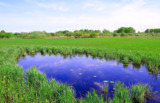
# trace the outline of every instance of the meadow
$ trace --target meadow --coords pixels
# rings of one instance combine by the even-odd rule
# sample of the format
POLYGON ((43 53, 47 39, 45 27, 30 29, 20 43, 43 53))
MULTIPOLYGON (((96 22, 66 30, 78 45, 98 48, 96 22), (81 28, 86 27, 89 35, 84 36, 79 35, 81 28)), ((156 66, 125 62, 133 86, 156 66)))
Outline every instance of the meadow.
POLYGON ((150 95, 151 90, 149 86, 140 84, 131 86, 131 89, 130 89, 119 82, 115 84, 114 95, 113 99, 104 99, 104 96, 98 96, 95 91, 87 94, 86 98, 82 98, 78 100, 75 98, 75 94, 71 87, 59 83, 54 80, 47 81, 45 76, 38 71, 35 67, 31 68, 25 75, 22 68, 17 65, 17 60, 20 56, 24 56, 28 54, 34 55, 36 52, 47 53, 60 53, 64 55, 72 55, 77 53, 84 54, 89 54, 101 58, 103 57, 111 59, 115 59, 127 64, 131 62, 135 65, 139 65, 141 64, 145 65, 148 69, 148 71, 155 75, 159 74, 160 66, 160 48, 159 43, 160 45, 160 39, 152 38, 92 38, 72 39, 68 39, 64 38, 58 39, 0 39, 0 80, 1 78, 0 85, 0 100, 3 102, 42 102, 69 103, 73 103, 77 102, 82 103, 102 103, 107 102, 118 103, 116 102, 123 103, 129 103, 136 102, 142 103, 145 97, 150 95))

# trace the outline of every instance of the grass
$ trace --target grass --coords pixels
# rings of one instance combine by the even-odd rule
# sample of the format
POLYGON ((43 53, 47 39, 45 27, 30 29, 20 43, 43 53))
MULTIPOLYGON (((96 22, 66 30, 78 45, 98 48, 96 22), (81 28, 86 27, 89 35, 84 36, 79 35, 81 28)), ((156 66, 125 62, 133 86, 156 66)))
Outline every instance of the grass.
POLYGON ((140 102, 140 103, 144 102, 145 96, 147 98, 151 93, 151 89, 148 85, 144 85, 140 84, 138 85, 133 85, 131 89, 131 98, 134 102, 135 103, 140 102))
POLYGON ((123 83, 118 82, 118 83, 114 85, 114 96, 112 102, 115 103, 131 103, 132 101, 130 99, 129 95, 129 91, 127 87, 125 87, 123 83))
POLYGON ((103 95, 108 94, 108 84, 104 83, 104 87, 102 91, 102 93, 105 94, 103 95))
MULTIPOLYGON (((69 86, 56 82, 55 80, 47 81, 45 75, 41 74, 36 67, 32 68, 24 74, 23 69, 17 65, 17 61, 20 56, 24 56, 27 54, 34 56, 35 52, 41 52, 44 56, 46 52, 50 54, 55 54, 59 53, 65 57, 69 55, 77 55, 75 54, 82 55, 80 54, 90 55, 94 58, 96 57, 108 59, 116 59, 121 61, 124 63, 128 63, 131 61, 133 64, 138 65, 142 63, 148 67, 148 71, 154 74, 158 74, 160 67, 160 47, 159 49, 160 40, 158 39, 132 38, 90 38, 86 39, 0 39, 0 98, 1 102, 37 102, 41 102, 70 103, 74 103, 78 102, 83 103, 102 103, 106 101, 101 97, 103 96, 98 96, 95 91, 89 94, 84 98, 79 101, 76 100, 74 91, 69 86)), ((123 102, 132 102, 136 101, 140 102, 144 100, 143 96, 144 97, 149 89, 144 89, 145 86, 140 85, 131 87, 131 90, 125 87, 123 83, 119 83, 115 85, 115 86, 113 99, 105 102, 112 102, 114 103, 123 102)))
POLYGON ((103 100, 102 96, 100 97, 97 95, 95 91, 94 90, 91 94, 89 91, 85 99, 81 99, 80 102, 81 103, 104 103, 104 98, 103 100))

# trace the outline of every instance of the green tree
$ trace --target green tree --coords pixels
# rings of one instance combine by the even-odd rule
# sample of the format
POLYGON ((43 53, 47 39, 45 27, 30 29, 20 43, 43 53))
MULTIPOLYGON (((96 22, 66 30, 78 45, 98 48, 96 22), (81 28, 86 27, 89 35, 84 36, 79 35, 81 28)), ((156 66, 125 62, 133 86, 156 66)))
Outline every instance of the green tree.
POLYGON ((104 29, 102 32, 107 34, 112 33, 108 30, 104 29))
POLYGON ((145 33, 160 33, 160 28, 156 29, 147 29, 146 28, 145 33))
POLYGON ((1 33, 6 33, 5 30, 1 30, 1 33))
POLYGON ((76 30, 75 32, 74 30, 74 37, 76 38, 80 38, 81 37, 83 33, 80 31, 76 30))
POLYGON ((114 31, 114 33, 135 33, 137 31, 132 27, 123 27, 119 28, 119 29, 114 31))
POLYGON ((68 32, 64 34, 66 35, 64 36, 68 36, 69 37, 73 35, 73 32, 68 32))

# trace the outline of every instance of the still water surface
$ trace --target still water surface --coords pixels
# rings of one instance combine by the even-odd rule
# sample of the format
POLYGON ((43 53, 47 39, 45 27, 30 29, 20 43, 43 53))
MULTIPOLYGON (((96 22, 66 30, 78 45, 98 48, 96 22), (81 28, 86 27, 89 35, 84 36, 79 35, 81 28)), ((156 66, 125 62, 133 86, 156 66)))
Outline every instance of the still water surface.
POLYGON ((18 64, 24 68, 24 72, 25 71, 31 68, 29 67, 35 66, 39 68, 39 71, 46 75, 48 80, 54 77, 57 81, 71 85, 76 92, 76 97, 85 96, 87 92, 93 90, 91 89, 96 89, 100 94, 104 84, 104 83, 108 83, 109 85, 109 93, 111 97, 113 94, 113 84, 119 81, 124 82, 125 86, 130 86, 133 84, 142 83, 147 84, 147 83, 152 87, 153 91, 160 91, 160 75, 153 76, 144 66, 140 66, 140 68, 139 69, 135 68, 131 63, 127 66, 125 66, 121 63, 115 60, 109 60, 101 59, 101 60, 97 58, 93 59, 90 55, 89 57, 82 55, 84 56, 78 56, 78 55, 70 57, 64 58, 63 56, 57 55, 45 55, 37 54, 33 57, 28 55, 24 58, 20 58, 18 62, 18 64))

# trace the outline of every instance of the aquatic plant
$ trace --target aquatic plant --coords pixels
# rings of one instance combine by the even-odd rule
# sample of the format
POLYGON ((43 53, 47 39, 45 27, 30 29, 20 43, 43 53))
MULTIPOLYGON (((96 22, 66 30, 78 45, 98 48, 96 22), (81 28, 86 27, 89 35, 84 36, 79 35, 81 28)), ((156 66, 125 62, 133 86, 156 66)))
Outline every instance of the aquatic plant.
POLYGON ((104 84, 104 88, 102 90, 103 95, 104 94, 108 94, 108 87, 109 85, 105 83, 104 84))
POLYGON ((103 96, 99 97, 96 93, 94 89, 91 94, 89 91, 85 99, 81 99, 80 102, 81 103, 104 103, 104 101, 102 97, 103 96))
POLYGON ((127 87, 125 87, 123 83, 119 82, 115 84, 114 87, 114 96, 112 102, 113 103, 131 103, 131 101, 129 95, 129 91, 127 87))
POLYGON ((143 100, 151 94, 151 89, 149 85, 144 85, 140 84, 138 85, 133 85, 131 89, 131 98, 134 103, 141 103, 145 101, 143 100))

